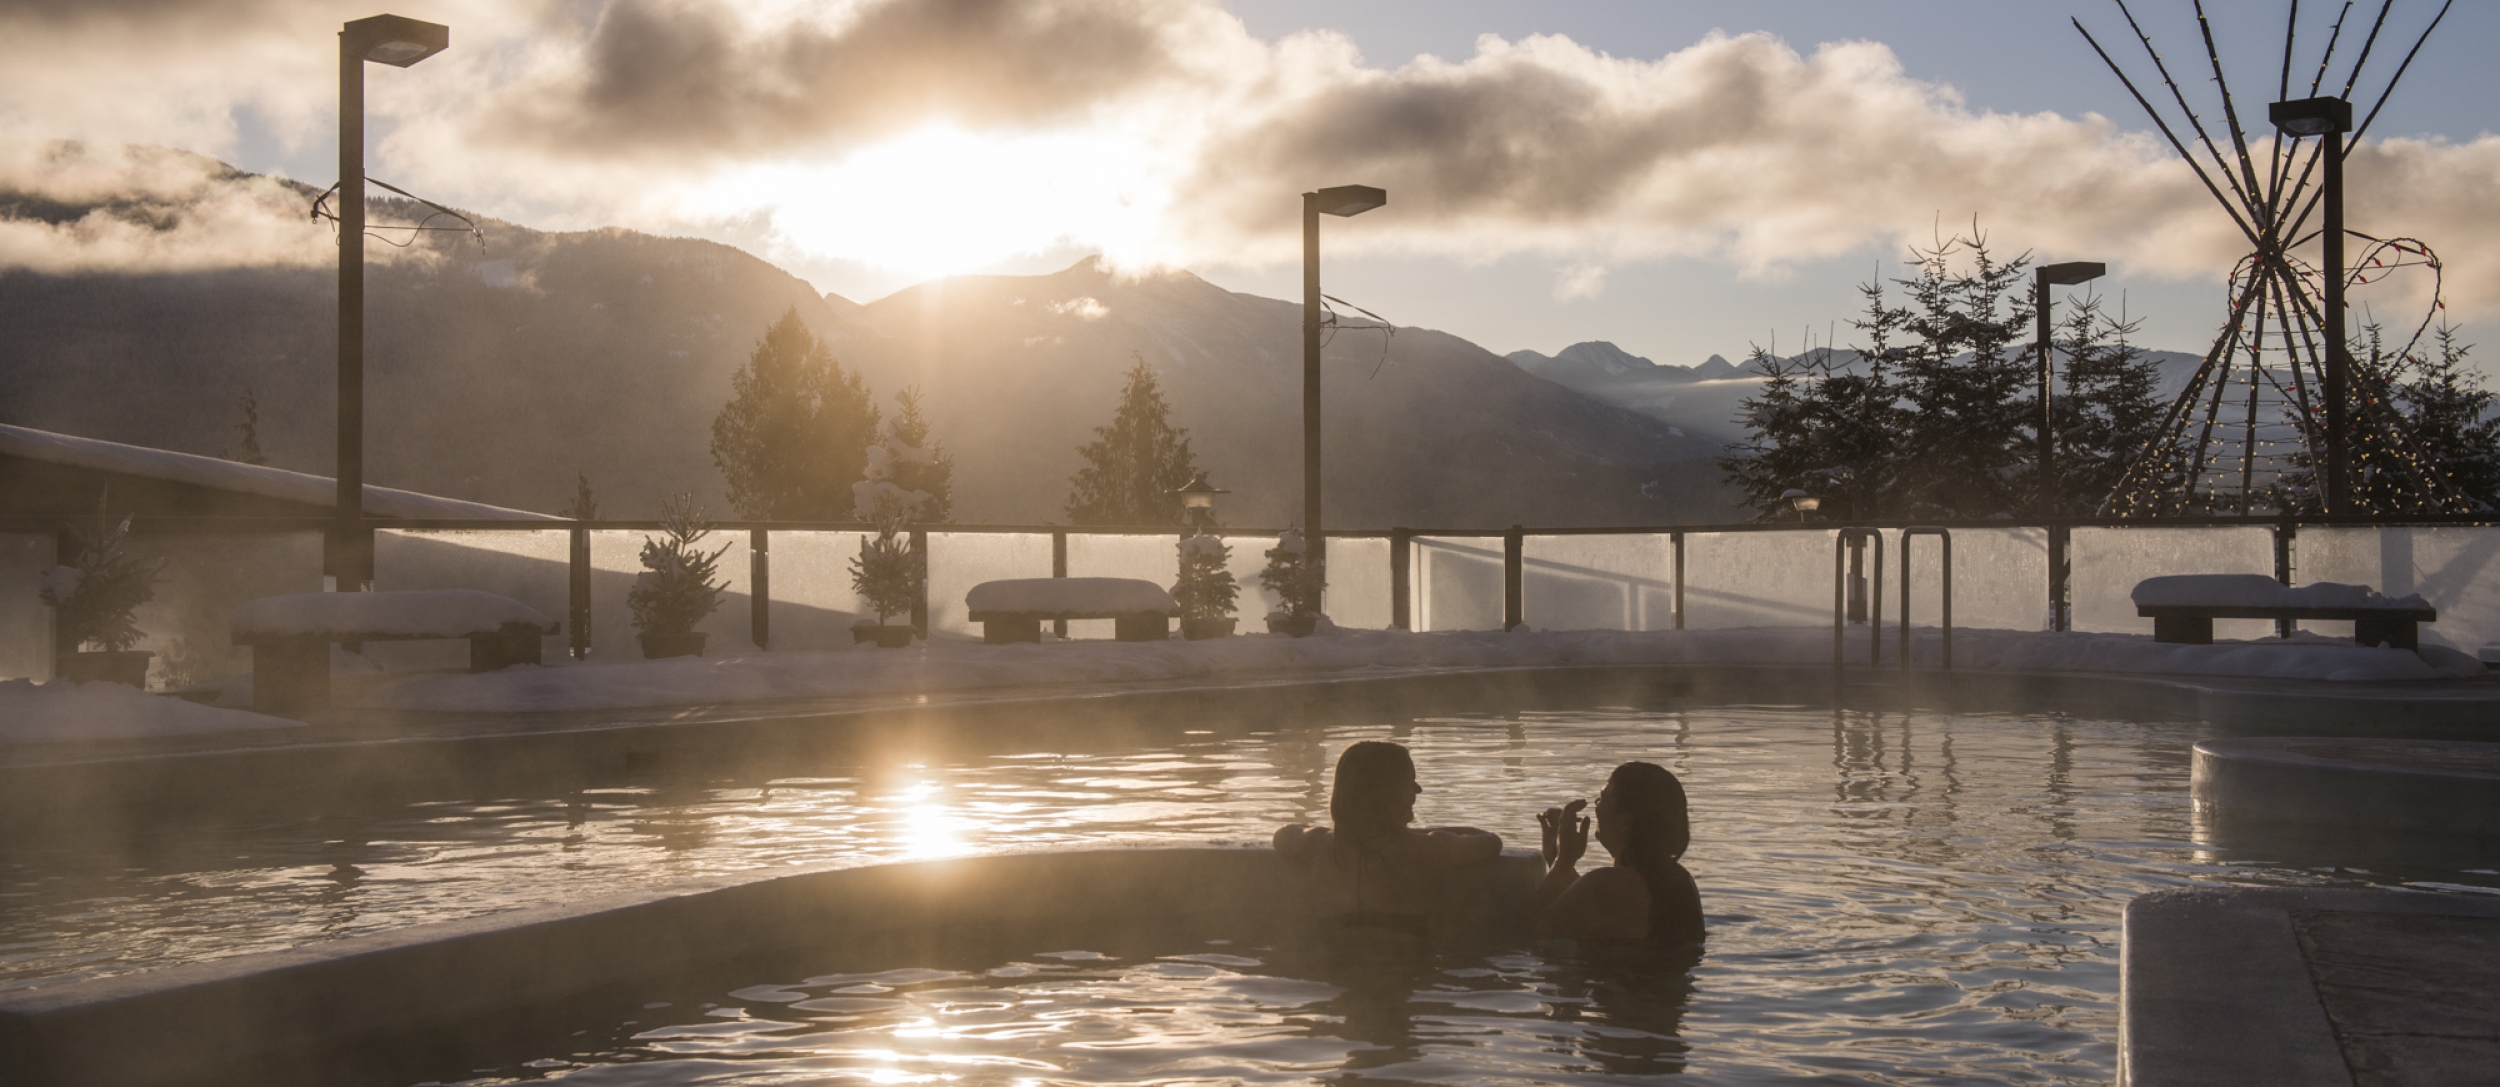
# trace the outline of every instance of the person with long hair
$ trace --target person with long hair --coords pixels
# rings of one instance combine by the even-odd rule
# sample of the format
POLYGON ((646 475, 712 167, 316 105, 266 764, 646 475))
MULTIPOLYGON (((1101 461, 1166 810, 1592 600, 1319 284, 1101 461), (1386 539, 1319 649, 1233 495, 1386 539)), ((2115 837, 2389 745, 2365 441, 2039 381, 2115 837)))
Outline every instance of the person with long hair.
POLYGON ((1532 896, 1525 917, 1531 929, 1541 935, 1604 940, 1647 940, 1657 943, 1691 943, 1704 938, 1697 885, 1679 862, 1690 844, 1689 817, 1683 787, 1673 773, 1653 763, 1635 761, 1618 765, 1595 803, 1595 837, 1609 852, 1615 864, 1580 875, 1576 869, 1591 835, 1591 818, 1580 814, 1589 804, 1578 799, 1539 814, 1546 874, 1532 896))
POLYGON ((1329 925, 1339 930, 1392 931, 1419 937, 1428 936, 1428 917, 1441 876, 1455 867, 1495 859, 1502 849, 1498 835, 1468 827, 1413 828, 1414 803, 1421 790, 1410 753, 1400 744, 1364 740, 1348 747, 1339 757, 1330 800, 1331 827, 1285 826, 1274 834, 1273 847, 1292 866, 1307 875, 1311 908, 1329 925))

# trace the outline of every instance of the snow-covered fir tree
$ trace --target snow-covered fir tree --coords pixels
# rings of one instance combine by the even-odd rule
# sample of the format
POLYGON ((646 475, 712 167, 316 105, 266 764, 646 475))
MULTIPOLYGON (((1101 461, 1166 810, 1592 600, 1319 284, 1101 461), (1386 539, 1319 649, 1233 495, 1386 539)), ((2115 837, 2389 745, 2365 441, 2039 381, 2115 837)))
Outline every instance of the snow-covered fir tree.
POLYGON ((900 451, 909 451, 914 455, 896 458, 891 469, 892 481, 903 490, 924 492, 927 496, 912 515, 913 522, 926 525, 949 523, 952 515, 951 485, 954 462, 941 443, 931 438, 930 427, 921 410, 922 394, 916 385, 901 389, 895 397, 899 411, 887 426, 886 444, 900 451))
POLYGON ((645 571, 638 575, 626 598, 637 628, 645 634, 686 634, 716 609, 726 582, 716 580, 718 559, 729 547, 728 543, 707 553, 699 546, 710 534, 710 524, 688 493, 678 493, 663 502, 661 537, 646 537, 639 557, 645 571))
POLYGON ((1184 507, 1174 493, 1197 475, 1185 428, 1171 426, 1168 408, 1153 370, 1137 355, 1110 425, 1095 428, 1096 440, 1079 448, 1086 465, 1072 478, 1072 492, 1066 508, 1071 523, 1082 525, 1186 525, 1184 507))
POLYGON ((1265 553, 1267 562, 1259 575, 1262 585, 1280 599, 1274 616, 1306 616, 1319 614, 1324 577, 1314 577, 1304 536, 1298 529, 1289 528, 1280 534, 1276 546, 1265 553))
POLYGON ((853 517, 878 526, 875 535, 863 536, 859 555, 850 564, 853 586, 884 626, 889 617, 909 612, 918 598, 926 577, 924 557, 912 551, 905 529, 929 507, 933 497, 929 492, 905 487, 898 481, 929 467, 934 458, 928 450, 889 437, 867 447, 865 477, 853 485, 853 517))
POLYGON ((154 599, 153 589, 164 560, 144 561, 128 553, 129 517, 112 523, 101 504, 93 530, 68 529, 78 550, 72 562, 52 568, 41 579, 38 593, 40 601, 54 608, 60 641, 74 649, 92 646, 107 651, 127 651, 146 636, 135 624, 136 609, 154 599))
POLYGON ((1229 569, 1230 547, 1221 537, 1200 534, 1181 539, 1178 545, 1179 569, 1172 593, 1184 619, 1220 619, 1234 615, 1239 585, 1229 569))

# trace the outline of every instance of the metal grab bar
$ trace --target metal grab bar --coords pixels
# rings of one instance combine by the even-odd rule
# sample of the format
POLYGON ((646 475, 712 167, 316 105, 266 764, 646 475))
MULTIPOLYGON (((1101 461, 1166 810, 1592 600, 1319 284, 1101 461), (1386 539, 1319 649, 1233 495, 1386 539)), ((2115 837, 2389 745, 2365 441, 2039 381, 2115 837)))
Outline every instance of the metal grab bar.
POLYGON ((1883 538, 1879 530, 1851 527, 1839 529, 1835 538, 1834 567, 1834 677, 1838 681, 1844 661, 1844 637, 1846 618, 1846 591, 1849 574, 1844 562, 1852 540, 1871 539, 1874 545, 1873 585, 1870 595, 1870 666, 1880 666, 1883 538))
POLYGON ((1942 667, 1949 671, 1952 667, 1952 546, 1950 530, 1935 526, 1910 526, 1901 530, 1901 609, 1899 643, 1899 655, 1905 681, 1911 666, 1910 640, 1911 620, 1911 538, 1921 535, 1934 535, 1942 540, 1942 667))

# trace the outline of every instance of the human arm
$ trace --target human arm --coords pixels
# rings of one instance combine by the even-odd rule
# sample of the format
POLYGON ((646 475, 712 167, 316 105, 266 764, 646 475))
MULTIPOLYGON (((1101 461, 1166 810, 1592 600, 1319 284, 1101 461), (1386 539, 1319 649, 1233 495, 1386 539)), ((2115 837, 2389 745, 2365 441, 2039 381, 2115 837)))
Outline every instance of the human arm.
POLYGON ((1540 854, 1546 866, 1546 874, 1532 894, 1523 914, 1523 920, 1532 931, 1542 931, 1546 925, 1546 916, 1553 906, 1578 880, 1576 864, 1586 851, 1590 820, 1580 814, 1586 807, 1586 800, 1575 799, 1563 807, 1546 809, 1538 815, 1541 834, 1540 854))

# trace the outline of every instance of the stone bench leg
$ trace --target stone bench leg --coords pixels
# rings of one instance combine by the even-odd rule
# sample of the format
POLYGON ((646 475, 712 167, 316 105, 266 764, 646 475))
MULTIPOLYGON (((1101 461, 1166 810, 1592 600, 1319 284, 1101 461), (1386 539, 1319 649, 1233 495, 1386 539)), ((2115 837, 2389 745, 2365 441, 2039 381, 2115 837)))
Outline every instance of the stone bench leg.
POLYGON ((515 664, 539 665, 543 663, 541 633, 532 627, 519 630, 470 636, 470 671, 474 673, 493 672, 515 664))
POLYGON ((1115 618, 1115 639, 1122 642, 1160 641, 1167 640, 1170 633, 1168 618, 1163 616, 1120 616, 1115 618))
POLYGON ((994 645, 1023 642, 1036 643, 1040 640, 1040 620, 1036 618, 1019 618, 1015 619, 991 619, 983 621, 984 643, 994 645))
POLYGON ((306 639, 263 643, 253 647, 253 711, 281 716, 328 708, 331 702, 330 644, 326 641, 306 639))
POLYGON ((2155 617, 2155 640, 2160 643, 2210 645, 2213 641, 2213 619, 2201 617, 2155 617))
POLYGON ((2418 627, 2415 621, 2407 619, 2355 619, 2355 641, 2362 646, 2388 645, 2395 648, 2411 650, 2418 649, 2418 627))

